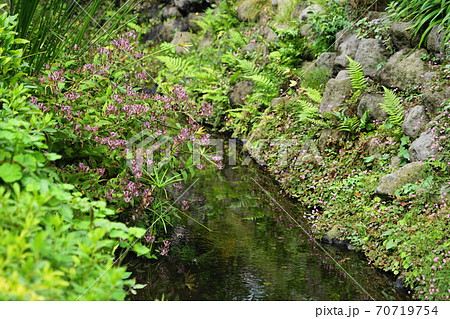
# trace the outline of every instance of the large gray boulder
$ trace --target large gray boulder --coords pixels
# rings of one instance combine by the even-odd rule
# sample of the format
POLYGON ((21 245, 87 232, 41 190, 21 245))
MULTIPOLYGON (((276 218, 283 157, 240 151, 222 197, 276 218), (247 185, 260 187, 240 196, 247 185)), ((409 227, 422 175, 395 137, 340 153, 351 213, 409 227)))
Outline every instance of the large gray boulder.
POLYGON ((361 118, 366 111, 369 110, 369 119, 374 120, 378 122, 384 122, 388 118, 388 114, 380 107, 380 104, 384 102, 384 98, 383 95, 375 93, 367 93, 362 96, 357 108, 357 116, 361 118))
POLYGON ((340 44, 337 49, 336 57, 334 62, 335 66, 341 69, 345 69, 349 63, 347 56, 354 59, 358 49, 359 44, 362 40, 355 35, 357 34, 351 34, 348 36, 343 35, 344 38, 340 44))
POLYGON ((394 22, 390 24, 389 33, 391 37, 392 42, 394 49, 399 50, 406 48, 413 48, 417 46, 420 40, 420 36, 414 34, 413 23, 409 22, 394 22))
POLYGON ((428 35, 427 40, 427 49, 431 52, 439 56, 440 56, 441 51, 442 53, 444 49, 444 44, 442 40, 445 32, 445 30, 442 26, 442 25, 438 24, 433 27, 428 35))
POLYGON ((406 90, 412 87, 421 85, 424 81, 424 75, 428 70, 428 66, 426 62, 422 60, 422 57, 428 53, 425 49, 411 51, 408 49, 403 49, 400 51, 395 53, 381 69, 375 74, 375 79, 383 85, 392 88, 398 88, 402 90, 406 90))
POLYGON ((235 84, 231 90, 229 96, 230 103, 232 107, 239 105, 242 105, 247 97, 252 93, 254 87, 254 83, 250 80, 245 80, 235 84))
POLYGON ((422 97, 422 101, 425 106, 426 106, 428 114, 432 115, 436 114, 437 110, 441 107, 444 100, 450 100, 450 87, 449 87, 445 89, 447 90, 441 91, 433 91, 427 90, 423 93, 422 97))
POLYGON ((438 141, 433 131, 433 129, 429 129, 421 134, 417 139, 413 141, 409 149, 410 161, 425 161, 434 158, 439 155, 438 148, 438 141))
POLYGON ((348 98, 351 92, 352 88, 351 80, 348 76, 346 71, 341 71, 335 79, 330 79, 327 83, 320 106, 320 113, 326 113, 330 112, 343 105, 344 101, 348 98))
POLYGON ((413 139, 417 138, 422 130, 429 121, 429 117, 426 113, 426 108, 422 105, 416 105, 407 112, 402 126, 403 131, 405 134, 413 139))
POLYGON ((334 66, 334 61, 336 57, 336 53, 323 52, 314 63, 316 67, 322 67, 332 69, 334 66))
POLYGON ((425 164, 420 162, 413 162, 404 166, 398 170, 390 174, 384 176, 380 179, 380 183, 376 189, 376 193, 380 195, 386 195, 390 196, 394 195, 395 191, 410 183, 416 183, 424 178, 424 168, 425 164))
POLYGON ((390 55, 389 51, 385 47, 381 41, 376 39, 361 39, 357 50, 354 59, 362 65, 364 74, 367 76, 373 77, 378 70, 380 65, 386 63, 390 55))

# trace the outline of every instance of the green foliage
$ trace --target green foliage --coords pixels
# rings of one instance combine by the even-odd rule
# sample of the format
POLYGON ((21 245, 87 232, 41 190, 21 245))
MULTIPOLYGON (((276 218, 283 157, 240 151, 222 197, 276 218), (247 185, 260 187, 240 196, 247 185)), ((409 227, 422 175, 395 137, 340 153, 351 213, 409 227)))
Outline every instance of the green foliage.
POLYGON ((367 88, 366 78, 365 78, 362 66, 359 62, 354 61, 354 60, 347 56, 347 58, 349 61, 348 71, 350 76, 353 89, 362 92, 367 88))
MULTIPOLYGON (((5 83, 5 82, 13 84, 24 74, 21 70, 23 70, 24 66, 22 62, 23 48, 19 46, 28 43, 28 41, 15 37, 17 33, 14 30, 17 23, 16 16, 10 16, 5 12, 0 15, 0 37, 1 41, 0 54, 0 83, 5 83)), ((6 6, 4 4, 0 6, 0 10, 6 6)))
POLYGON ((336 1, 330 1, 324 7, 324 11, 318 12, 312 15, 312 18, 308 19, 308 23, 312 24, 312 29, 314 33, 313 53, 317 56, 324 52, 329 51, 335 41, 336 33, 351 25, 348 19, 348 13, 345 6, 345 3, 336 1))
POLYGON ((214 5, 209 8, 205 10, 205 16, 199 21, 193 21, 197 24, 202 28, 203 32, 209 32, 215 35, 219 34, 224 31, 227 31, 239 22, 228 1, 222 1, 216 6, 214 5))
POLYGON ((383 18, 369 21, 366 16, 355 23, 354 28, 356 28, 356 31, 359 38, 372 38, 380 40, 384 44, 387 49, 393 53, 392 43, 391 38, 389 32, 390 27, 387 19, 383 18))
MULTIPOLYGON (((26 59, 32 71, 37 73, 46 63, 51 63, 67 49, 73 49, 76 45, 81 53, 93 45, 106 39, 105 34, 109 36, 118 33, 118 24, 122 17, 130 11, 135 5, 136 1, 129 0, 110 17, 106 19, 106 14, 109 9, 104 0, 94 0, 83 6, 78 2, 74 1, 56 0, 45 1, 35 0, 10 0, 10 15, 17 15, 18 22, 16 30, 19 37, 30 40, 29 45, 25 48, 26 59), (103 21, 100 29, 97 21, 103 21)), ((111 1, 110 6, 114 4, 111 1)))
POLYGON ((354 133, 358 133, 364 130, 367 131, 373 130, 374 126, 373 124, 369 122, 369 116, 370 110, 366 110, 360 119, 356 116, 350 117, 346 116, 343 112, 336 112, 338 111, 333 112, 334 116, 339 120, 339 127, 338 125, 340 131, 354 133))
MULTIPOLYGON (((28 102, 29 94, 22 85, 15 84, 10 90, 0 86, 3 107, 0 111, 0 278, 0 300, 75 300, 82 295, 95 280, 104 274, 92 289, 85 293, 83 300, 123 300, 127 292, 122 288, 128 283, 124 267, 114 267, 103 273, 112 263, 117 244, 109 239, 109 235, 119 227, 128 232, 129 228, 123 224, 105 226, 105 217, 115 215, 114 211, 107 209, 104 202, 88 200, 70 184, 63 184, 53 170, 49 168, 55 160, 61 159, 60 155, 50 152, 46 143, 46 134, 54 131, 52 126, 55 122, 50 114, 43 115, 37 107, 28 102)), ((134 237, 130 232, 121 238, 129 243, 134 237)))
POLYGON ((380 105, 383 110, 389 115, 389 120, 393 125, 400 126, 402 125, 404 119, 404 115, 405 111, 399 98, 395 94, 392 90, 383 87, 385 94, 384 102, 380 105))
POLYGON ((184 59, 180 57, 162 56, 158 56, 157 59, 164 63, 164 64, 170 72, 179 74, 181 76, 187 74, 188 74, 192 71, 190 61, 186 59, 184 59))
POLYGON ((433 27, 439 24, 441 25, 440 30, 445 30, 442 39, 442 49, 450 39, 450 0, 422 0, 412 1, 402 0, 400 1, 395 1, 390 4, 389 8, 392 17, 396 20, 404 19, 413 21, 414 34, 421 34, 419 45, 420 46, 425 42, 429 33, 433 27))

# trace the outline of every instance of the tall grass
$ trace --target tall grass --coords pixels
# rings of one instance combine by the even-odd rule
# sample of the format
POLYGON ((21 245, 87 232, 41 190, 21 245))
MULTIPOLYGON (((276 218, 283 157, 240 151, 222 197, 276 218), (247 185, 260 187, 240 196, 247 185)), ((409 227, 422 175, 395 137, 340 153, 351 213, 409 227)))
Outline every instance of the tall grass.
POLYGON ((393 16, 397 19, 402 18, 414 21, 415 34, 422 33, 419 47, 426 40, 429 33, 433 27, 439 24, 441 25, 441 30, 445 30, 442 42, 442 47, 446 42, 450 41, 450 0, 418 0, 412 1, 406 0, 402 0, 391 3, 390 8, 391 12, 394 12, 393 16))
POLYGON ((81 53, 91 46, 107 39, 109 35, 117 33, 119 23, 141 0, 128 0, 113 14, 107 18, 107 13, 111 8, 113 1, 97 0, 86 1, 76 0, 9 0, 10 14, 19 16, 17 27, 18 37, 30 40, 29 44, 25 49, 25 61, 29 64, 31 72, 37 72, 45 65, 54 61, 65 49, 72 48, 76 45, 81 53))

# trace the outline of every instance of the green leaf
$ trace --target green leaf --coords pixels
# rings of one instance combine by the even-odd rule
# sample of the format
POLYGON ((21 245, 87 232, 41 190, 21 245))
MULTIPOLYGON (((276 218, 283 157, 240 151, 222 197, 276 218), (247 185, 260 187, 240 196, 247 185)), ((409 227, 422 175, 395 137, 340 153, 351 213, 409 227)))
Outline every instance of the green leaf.
POLYGON ((5 163, 0 166, 0 178, 2 178, 4 182, 9 183, 11 183, 20 180, 22 177, 22 171, 21 167, 17 164, 13 164, 5 163))
POLYGON ((130 234, 134 235, 137 238, 141 238, 146 233, 146 229, 142 228, 134 227, 130 227, 129 230, 130 234))
POLYGON ((62 156, 56 153, 47 153, 46 156, 49 161, 54 161, 62 158, 62 156))
POLYGON ((149 248, 148 248, 140 243, 135 243, 137 244, 133 245, 133 249, 137 254, 137 256, 139 256, 147 254, 149 252, 150 252, 149 248))
POLYGON ((386 249, 389 249, 397 247, 397 243, 393 241, 395 240, 391 239, 387 241, 386 244, 386 249))

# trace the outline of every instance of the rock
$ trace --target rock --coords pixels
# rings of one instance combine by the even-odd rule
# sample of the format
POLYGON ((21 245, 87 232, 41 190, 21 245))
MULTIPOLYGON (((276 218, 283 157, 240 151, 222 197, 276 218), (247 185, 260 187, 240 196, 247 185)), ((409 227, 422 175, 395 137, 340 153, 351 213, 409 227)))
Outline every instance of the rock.
POLYGON ((427 115, 425 106, 421 105, 416 105, 407 112, 402 126, 403 131, 405 134, 413 139, 417 138, 422 130, 429 121, 429 119, 427 115))
POLYGON ((278 37, 275 31, 274 31, 269 27, 267 26, 266 25, 262 31, 262 35, 265 41, 270 42, 276 42, 278 39, 278 37))
POLYGON ((389 33, 391 37, 392 43, 395 50, 400 50, 406 48, 413 48, 417 46, 419 42, 420 38, 418 35, 414 36, 414 29, 412 29, 413 23, 411 22, 392 22, 390 25, 389 33))
POLYGON ((250 42, 242 47, 242 50, 247 53, 253 53, 257 51, 261 46, 261 45, 255 42, 250 42))
POLYGON ((351 34, 343 40, 341 44, 338 46, 336 56, 334 63, 338 68, 343 69, 347 68, 349 62, 347 58, 348 55, 351 59, 355 59, 355 57, 359 44, 361 40, 355 34, 351 34))
POLYGON ((209 31, 207 32, 206 32, 204 36, 200 42, 198 46, 199 49, 201 49, 205 47, 209 47, 211 46, 213 41, 213 37, 210 33, 209 31))
POLYGON ((335 53, 324 52, 319 56, 315 62, 315 66, 318 67, 324 67, 332 69, 334 66, 334 62, 336 55, 335 53))
POLYGON ((402 160, 403 159, 398 156, 394 156, 393 158, 392 156, 391 162, 390 164, 392 168, 398 169, 399 168, 402 161, 402 160))
POLYGON ((394 283, 394 287, 396 290, 398 292, 402 294, 407 294, 410 289, 406 284, 404 276, 400 275, 396 280, 394 283))
POLYGON ((308 2, 303 2, 299 4, 292 10, 291 18, 294 20, 300 20, 300 15, 303 11, 304 9, 308 7, 308 2))
POLYGON ((384 99, 383 95, 375 93, 368 93, 363 95, 358 105, 357 110, 357 116, 361 118, 366 110, 369 110, 369 119, 374 120, 378 122, 384 122, 388 118, 388 114, 383 110, 379 104, 383 103, 384 99))
POLYGON ((259 4, 253 1, 241 1, 236 3, 236 10, 237 18, 241 21, 248 21, 255 22, 258 17, 258 12, 259 14, 261 8, 256 7, 259 4))
POLYGON ((205 13, 197 12, 192 12, 188 14, 188 21, 189 29, 193 32, 197 32, 202 30, 202 28, 195 22, 204 20, 201 18, 205 17, 205 13))
POLYGON ((162 23, 151 28, 144 36, 144 43, 149 42, 153 42, 151 43, 156 44, 160 42, 161 41, 161 37, 162 23))
POLYGON ((340 231, 340 227, 336 225, 331 228, 322 238, 322 242, 325 244, 332 245, 342 249, 346 249, 353 250, 356 248, 354 246, 350 244, 349 240, 341 238, 342 234, 340 231))
POLYGON ((375 79, 383 85, 392 88, 398 88, 402 90, 406 90, 409 88, 420 85, 424 82, 423 76, 428 70, 428 65, 421 59, 427 53, 425 49, 415 50, 411 53, 409 49, 403 49, 402 51, 396 52, 380 70, 375 74, 375 79))
POLYGON ((162 20, 166 20, 176 17, 174 18, 178 18, 182 17, 182 15, 176 6, 164 6, 162 10, 162 20))
POLYGON ((335 51, 337 51, 339 47, 348 37, 352 35, 351 31, 350 31, 346 29, 340 31, 336 34, 335 47, 335 51))
POLYGON ((337 80, 345 80, 350 79, 349 72, 347 70, 343 70, 339 72, 335 78, 337 80))
POLYGON ((192 39, 192 34, 189 32, 176 32, 172 41, 171 40, 171 44, 175 45, 175 50, 178 55, 183 55, 189 53, 189 46, 191 45, 192 39))
POLYGON ((245 100, 252 92, 254 87, 254 83, 250 80, 245 80, 235 84, 231 90, 229 96, 230 103, 232 107, 234 107, 238 105, 242 105, 245 100))
POLYGON ((310 37, 314 34, 313 33, 312 25, 307 23, 302 25, 301 24, 300 31, 300 35, 303 37, 310 37))
POLYGON ((160 33, 160 37, 162 41, 169 42, 173 39, 175 32, 179 31, 180 32, 188 31, 189 27, 187 19, 171 19, 173 20, 166 21, 163 25, 160 33))
POLYGON ((327 85, 324 92, 322 101, 320 105, 320 112, 325 113, 331 112, 342 105, 346 99, 351 93, 352 87, 351 81, 349 77, 342 75, 347 71, 341 71, 335 79, 330 79, 327 83, 327 85))
POLYGON ((380 195, 387 195, 391 196, 394 195, 395 191, 410 183, 414 183, 419 181, 424 178, 424 170, 425 164, 420 162, 413 162, 404 166, 398 170, 393 173, 386 175, 382 177, 378 186, 376 189, 376 193, 380 195))
POLYGON ((409 149, 410 161, 425 161, 431 158, 435 158, 438 154, 437 147, 438 149, 436 138, 433 132, 432 128, 421 134, 417 139, 413 141, 409 149))
POLYGON ((191 0, 173 0, 173 4, 181 11, 186 13, 187 12, 188 12, 190 5, 191 0))
POLYGON ((373 11, 369 11, 367 15, 367 20, 370 21, 378 19, 388 19, 388 14, 385 12, 373 11))
POLYGON ((311 5, 306 8, 301 12, 299 17, 300 21, 305 21, 309 19, 313 14, 324 11, 322 7, 316 4, 312 5, 311 5))
POLYGON ((357 50, 355 56, 355 61, 360 62, 363 68, 363 73, 367 76, 373 77, 378 70, 380 65, 386 63, 390 55, 389 51, 385 47, 381 41, 376 39, 361 39, 357 50))
POLYGON ((433 27, 428 35, 427 40, 427 44, 426 46, 429 51, 435 54, 435 56, 440 57, 442 57, 440 53, 444 51, 444 47, 443 38, 445 31, 440 24, 438 24, 433 27))
POLYGON ((439 92, 427 90, 422 94, 422 101, 425 106, 426 106, 426 110, 430 115, 434 115, 442 104, 444 100, 445 99, 449 99, 450 97, 450 89, 447 97, 446 92, 440 91, 439 92))

